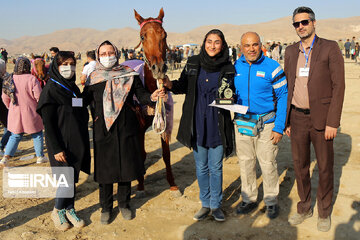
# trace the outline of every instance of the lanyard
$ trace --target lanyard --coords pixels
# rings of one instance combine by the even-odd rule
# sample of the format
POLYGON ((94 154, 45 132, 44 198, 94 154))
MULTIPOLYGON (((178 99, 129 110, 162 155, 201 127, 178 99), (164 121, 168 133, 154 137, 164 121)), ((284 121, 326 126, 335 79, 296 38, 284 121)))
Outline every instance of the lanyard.
POLYGON ((309 57, 315 41, 316 37, 316 35, 315 35, 309 51, 308 56, 306 53, 301 41, 300 42, 301 45, 303 49, 304 55, 306 60, 305 67, 306 68, 308 63, 309 57))
POLYGON ((73 94, 74 97, 77 98, 76 94, 71 90, 59 82, 51 78, 49 79, 51 80, 59 85, 73 94))

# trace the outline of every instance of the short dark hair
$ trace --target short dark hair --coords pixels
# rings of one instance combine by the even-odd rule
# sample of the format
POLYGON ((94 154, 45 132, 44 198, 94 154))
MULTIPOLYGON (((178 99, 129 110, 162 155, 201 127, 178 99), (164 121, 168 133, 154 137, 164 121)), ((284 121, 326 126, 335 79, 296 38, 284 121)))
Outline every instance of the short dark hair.
POLYGON ((86 53, 87 57, 91 58, 93 60, 97 59, 96 58, 95 54, 95 50, 90 50, 92 51, 89 51, 86 53))
POLYGON ((303 6, 302 6, 300 7, 299 7, 294 10, 292 20, 293 18, 293 22, 294 20, 295 15, 299 14, 300 13, 308 13, 309 15, 309 17, 311 21, 315 21, 316 20, 315 18, 315 14, 311 8, 303 6))
POLYGON ((68 59, 70 58, 74 60, 74 61, 76 65, 76 60, 74 54, 74 52, 70 51, 59 51, 56 56, 56 61, 58 65, 59 66, 68 59))
POLYGON ((49 50, 53 52, 58 53, 59 52, 59 48, 55 47, 51 47, 49 50))

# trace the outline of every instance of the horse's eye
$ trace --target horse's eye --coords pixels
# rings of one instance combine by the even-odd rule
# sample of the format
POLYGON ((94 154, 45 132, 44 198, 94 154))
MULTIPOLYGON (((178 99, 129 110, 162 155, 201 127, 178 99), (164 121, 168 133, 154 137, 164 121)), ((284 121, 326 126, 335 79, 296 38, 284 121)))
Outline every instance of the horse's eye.
POLYGON ((164 38, 167 38, 167 32, 164 32, 164 38))
POLYGON ((142 42, 143 40, 144 42, 144 36, 142 34, 140 37, 142 42))

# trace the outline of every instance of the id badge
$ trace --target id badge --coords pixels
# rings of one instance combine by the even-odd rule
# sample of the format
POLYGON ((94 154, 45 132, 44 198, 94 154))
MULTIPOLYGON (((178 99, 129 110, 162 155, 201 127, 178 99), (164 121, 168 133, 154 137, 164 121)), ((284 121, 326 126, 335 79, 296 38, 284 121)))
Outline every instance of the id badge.
POLYGON ((72 98, 72 107, 83 107, 83 99, 81 98, 72 98))
POLYGON ((299 76, 302 77, 308 77, 309 75, 309 68, 299 68, 299 76))

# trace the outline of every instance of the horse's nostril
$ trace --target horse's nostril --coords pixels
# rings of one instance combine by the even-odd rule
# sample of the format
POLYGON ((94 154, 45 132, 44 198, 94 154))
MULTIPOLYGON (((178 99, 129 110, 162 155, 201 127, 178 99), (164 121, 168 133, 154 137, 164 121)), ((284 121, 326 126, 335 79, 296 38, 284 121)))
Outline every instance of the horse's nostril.
POLYGON ((152 67, 152 70, 155 70, 156 68, 156 66, 154 64, 152 67))
POLYGON ((168 69, 166 64, 164 64, 162 68, 162 71, 164 74, 167 70, 168 69))

